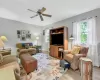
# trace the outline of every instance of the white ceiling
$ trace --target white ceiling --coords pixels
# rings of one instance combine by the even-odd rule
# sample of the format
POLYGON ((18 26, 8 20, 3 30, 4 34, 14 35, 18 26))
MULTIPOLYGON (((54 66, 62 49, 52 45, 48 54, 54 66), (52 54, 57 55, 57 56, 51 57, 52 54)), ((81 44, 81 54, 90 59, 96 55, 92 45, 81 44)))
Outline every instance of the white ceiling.
POLYGON ((94 9, 100 7, 100 0, 0 0, 0 17, 6 18, 8 19, 15 20, 27 23, 36 25, 43 26, 54 23, 55 22, 62 20, 66 18, 67 18, 83 13, 94 9), (34 13, 33 13, 27 10, 28 8, 33 10, 36 11, 41 8, 43 7, 45 7, 48 9, 43 13, 48 13, 52 15, 52 17, 51 18, 45 17, 44 16, 44 21, 40 21, 40 18, 38 17, 36 17, 32 19, 30 17, 36 14, 34 13))

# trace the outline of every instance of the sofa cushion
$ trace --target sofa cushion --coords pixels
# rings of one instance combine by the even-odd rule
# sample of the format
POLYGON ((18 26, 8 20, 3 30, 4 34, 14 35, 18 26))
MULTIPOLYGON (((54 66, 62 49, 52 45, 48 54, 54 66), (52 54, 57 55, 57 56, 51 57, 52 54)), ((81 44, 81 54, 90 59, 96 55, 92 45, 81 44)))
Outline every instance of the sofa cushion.
POLYGON ((27 49, 30 47, 28 43, 26 43, 25 46, 26 50, 27 49))
POLYGON ((28 49, 22 49, 21 48, 20 53, 27 53, 28 51, 28 49))
POLYGON ((25 49, 25 45, 28 44, 29 44, 29 47, 34 45, 32 44, 34 43, 18 43, 17 42, 16 47, 20 49, 25 49))
POLYGON ((73 55, 71 54, 66 54, 65 56, 65 60, 66 60, 71 63, 73 59, 73 55))
POLYGON ((30 48, 29 47, 28 52, 36 50, 35 48, 30 48))
POLYGON ((0 56, 0 65, 3 61, 3 57, 1 53, 0 56))
POLYGON ((78 54, 81 48, 77 46, 74 46, 71 52, 73 54, 78 54))
POLYGON ((29 43, 29 46, 33 46, 33 43, 29 43))
POLYGON ((22 44, 22 48, 25 48, 25 44, 23 42, 22 44))

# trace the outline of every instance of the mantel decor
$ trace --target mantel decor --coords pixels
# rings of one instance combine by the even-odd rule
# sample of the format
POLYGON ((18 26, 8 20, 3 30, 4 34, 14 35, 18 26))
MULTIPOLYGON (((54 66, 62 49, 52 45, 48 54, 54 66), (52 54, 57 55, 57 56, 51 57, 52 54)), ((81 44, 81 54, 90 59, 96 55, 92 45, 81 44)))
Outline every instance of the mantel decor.
POLYGON ((17 30, 17 36, 20 40, 25 41, 27 39, 31 39, 31 35, 29 30, 17 30))

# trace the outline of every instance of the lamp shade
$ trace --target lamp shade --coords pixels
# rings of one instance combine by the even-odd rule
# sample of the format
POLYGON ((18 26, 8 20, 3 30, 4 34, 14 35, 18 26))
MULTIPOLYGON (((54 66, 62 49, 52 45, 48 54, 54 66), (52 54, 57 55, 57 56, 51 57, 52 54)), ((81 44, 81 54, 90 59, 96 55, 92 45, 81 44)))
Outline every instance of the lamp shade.
POLYGON ((0 37, 2 41, 8 41, 6 37, 7 36, 2 36, 0 37))
POLYGON ((71 35, 69 39, 72 40, 74 39, 73 35, 71 35))
POLYGON ((37 35, 36 39, 38 40, 39 38, 37 35))
POLYGON ((2 40, 1 39, 0 37, 0 48, 4 47, 4 44, 2 40))

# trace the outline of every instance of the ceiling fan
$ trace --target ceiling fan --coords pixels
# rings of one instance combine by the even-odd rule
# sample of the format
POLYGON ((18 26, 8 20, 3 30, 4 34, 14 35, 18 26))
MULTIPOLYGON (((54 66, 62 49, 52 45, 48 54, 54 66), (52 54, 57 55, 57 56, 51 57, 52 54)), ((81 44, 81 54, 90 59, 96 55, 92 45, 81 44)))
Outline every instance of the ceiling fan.
POLYGON ((27 9, 30 11, 36 13, 36 15, 29 17, 31 18, 35 18, 33 17, 39 16, 42 22, 44 20, 43 17, 44 16, 48 17, 52 17, 52 15, 42 13, 47 10, 46 9, 44 6, 42 9, 40 9, 36 12, 30 9, 27 9))

